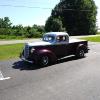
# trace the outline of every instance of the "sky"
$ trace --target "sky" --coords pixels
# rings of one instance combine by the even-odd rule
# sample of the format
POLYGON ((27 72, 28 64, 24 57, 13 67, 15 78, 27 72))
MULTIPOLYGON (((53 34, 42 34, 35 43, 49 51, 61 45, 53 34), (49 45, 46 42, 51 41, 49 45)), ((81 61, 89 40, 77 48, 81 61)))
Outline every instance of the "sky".
MULTIPOLYGON (((58 4, 60 0, 0 0, 0 18, 7 17, 9 17, 13 25, 17 25, 22 24, 24 26, 29 26, 27 25, 31 26, 35 24, 40 25, 45 25, 45 23, 47 19, 51 14, 52 9, 54 8, 56 4, 58 4)), ((95 0, 96 5, 98 8, 97 21, 97 25, 100 29, 100 10, 99 3, 100 5, 100 0, 95 0)))

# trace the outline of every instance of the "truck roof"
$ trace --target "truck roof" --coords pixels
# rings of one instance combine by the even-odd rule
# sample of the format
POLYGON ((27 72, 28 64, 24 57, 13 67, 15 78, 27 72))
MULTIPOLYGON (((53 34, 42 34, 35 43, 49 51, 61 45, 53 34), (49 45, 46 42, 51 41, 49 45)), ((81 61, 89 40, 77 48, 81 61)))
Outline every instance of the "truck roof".
POLYGON ((55 35, 56 36, 61 35, 65 35, 69 36, 68 33, 64 32, 49 32, 43 35, 55 35))

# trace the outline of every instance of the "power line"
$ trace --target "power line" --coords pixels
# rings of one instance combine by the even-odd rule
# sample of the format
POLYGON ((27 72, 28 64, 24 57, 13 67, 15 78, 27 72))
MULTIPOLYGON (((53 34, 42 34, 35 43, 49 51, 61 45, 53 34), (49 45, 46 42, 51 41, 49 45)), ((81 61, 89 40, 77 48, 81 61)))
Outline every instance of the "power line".
POLYGON ((39 7, 28 6, 20 5, 0 5, 0 6, 5 7, 11 7, 24 8, 35 8, 38 9, 36 8, 41 9, 53 9, 51 8, 39 7))
MULTIPOLYGON (((52 8, 40 7, 27 6, 21 5, 0 5, 2 7, 13 7, 22 8, 26 8, 39 9, 54 9, 52 8)), ((65 10, 66 11, 85 11, 86 12, 87 11, 88 12, 92 10, 88 10, 82 9, 84 10, 80 9, 67 9, 61 8, 63 9, 55 9, 60 12, 61 11, 65 10)))
POLYGON ((34 1, 27 1, 29 2, 25 1, 21 1, 17 0, 18 1, 10 0, 6 2, 10 2, 23 3, 32 3, 45 4, 50 4, 52 2, 48 1, 46 2, 34 1))

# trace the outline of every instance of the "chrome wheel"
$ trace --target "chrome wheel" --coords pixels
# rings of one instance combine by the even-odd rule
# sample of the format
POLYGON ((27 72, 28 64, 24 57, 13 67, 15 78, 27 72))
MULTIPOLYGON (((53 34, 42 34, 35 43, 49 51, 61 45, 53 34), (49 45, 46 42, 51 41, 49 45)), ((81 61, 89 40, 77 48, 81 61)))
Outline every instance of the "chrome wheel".
POLYGON ((79 53, 79 57, 84 57, 84 50, 80 50, 79 53))
POLYGON ((78 49, 76 53, 76 57, 81 58, 83 58, 85 55, 85 53, 83 49, 78 49))
POLYGON ((49 63, 49 57, 47 56, 43 56, 42 55, 40 64, 43 66, 47 66, 49 63))

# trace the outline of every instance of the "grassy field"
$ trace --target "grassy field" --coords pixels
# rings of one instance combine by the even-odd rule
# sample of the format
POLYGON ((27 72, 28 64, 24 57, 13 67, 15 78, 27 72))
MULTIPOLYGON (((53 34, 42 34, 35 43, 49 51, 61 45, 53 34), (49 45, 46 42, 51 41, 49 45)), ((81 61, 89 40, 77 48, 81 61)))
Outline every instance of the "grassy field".
MULTIPOLYGON (((19 36, 9 35, 0 35, 0 40, 20 40, 27 39, 31 39, 31 38, 27 38, 23 36, 19 36)), ((40 37, 37 35, 33 37, 32 38, 40 38, 41 36, 40 37)))
POLYGON ((9 45, 0 45, 0 60, 5 60, 9 59, 18 58, 21 51, 22 51, 23 45, 24 44, 13 44, 9 45))
POLYGON ((93 42, 100 42, 100 36, 95 36, 91 37, 84 37, 80 39, 82 39, 87 40, 93 42))
POLYGON ((13 40, 20 39, 25 39, 25 37, 20 36, 16 36, 4 35, 0 35, 0 40, 10 40, 15 39, 13 40))

